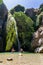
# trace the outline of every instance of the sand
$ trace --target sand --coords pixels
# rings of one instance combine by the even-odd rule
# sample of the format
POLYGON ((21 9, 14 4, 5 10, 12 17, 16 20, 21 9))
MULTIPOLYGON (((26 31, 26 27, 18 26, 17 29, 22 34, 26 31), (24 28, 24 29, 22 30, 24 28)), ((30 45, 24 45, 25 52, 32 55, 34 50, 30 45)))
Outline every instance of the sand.
POLYGON ((0 65, 43 65, 43 54, 25 54, 19 55, 19 53, 0 53, 0 61, 2 61, 2 63, 0 63, 0 65), (9 61, 6 59, 11 58, 14 60, 9 61))

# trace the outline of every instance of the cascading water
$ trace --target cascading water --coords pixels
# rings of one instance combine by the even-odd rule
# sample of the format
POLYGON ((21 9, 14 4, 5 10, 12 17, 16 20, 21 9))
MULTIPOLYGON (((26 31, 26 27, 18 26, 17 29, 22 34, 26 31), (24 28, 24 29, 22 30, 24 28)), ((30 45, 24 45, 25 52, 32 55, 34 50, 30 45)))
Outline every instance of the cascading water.
POLYGON ((43 14, 42 16, 42 26, 43 24, 43 14))
POLYGON ((20 53, 20 42, 18 36, 18 34, 16 22, 15 23, 15 27, 17 39, 18 45, 18 50, 20 53))
POLYGON ((16 34, 18 45, 18 50, 20 53, 20 42, 18 36, 18 34, 16 22, 14 19, 14 17, 12 17, 13 22, 14 20, 15 28, 16 34))

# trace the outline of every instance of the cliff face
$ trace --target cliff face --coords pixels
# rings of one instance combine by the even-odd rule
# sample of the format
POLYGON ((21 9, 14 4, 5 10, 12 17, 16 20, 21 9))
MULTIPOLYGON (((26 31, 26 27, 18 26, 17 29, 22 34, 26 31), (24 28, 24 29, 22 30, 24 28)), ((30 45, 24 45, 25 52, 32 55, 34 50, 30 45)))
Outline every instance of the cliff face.
MULTIPOLYGON (((0 51, 4 51, 6 49, 6 51, 8 50, 9 51, 13 45, 13 43, 16 43, 16 41, 17 39, 16 39, 17 37, 16 37, 16 32, 15 32, 15 22, 17 22, 18 34, 19 36, 18 36, 21 43, 21 47, 24 48, 24 51, 26 49, 26 52, 27 50, 29 51, 28 49, 30 49, 30 46, 32 47, 32 49, 34 52, 43 52, 43 21, 41 17, 43 16, 42 14, 43 14, 43 12, 40 14, 40 10, 39 9, 34 9, 34 8, 26 9, 26 11, 24 12, 25 9, 24 9, 24 7, 22 8, 22 6, 19 7, 19 6, 17 6, 14 8, 14 10, 11 10, 11 11, 13 15, 11 15, 11 13, 9 13, 6 7, 4 4, 2 0, 0 0, 0 51), (23 11, 23 12, 20 12, 20 11, 23 11), (37 22, 36 22, 36 19, 37 19, 37 22), (42 20, 42 23, 40 22, 42 20), (40 27, 39 27, 39 24, 40 24, 40 27), (32 40, 32 43, 31 43, 31 40, 32 40), (6 29, 7 27, 8 29, 6 29), (38 30, 36 31, 36 29, 38 30), (36 31, 35 33, 34 31, 36 31), (32 37, 32 35, 34 36, 32 37), (34 39, 32 40, 32 38, 34 39), (19 9, 21 9, 19 10, 19 9), (13 16, 15 16, 13 17, 13 16), (14 18, 16 18, 14 19, 14 18), (17 20, 15 21, 15 20, 17 20), (35 28, 36 27, 36 29, 35 28), (6 38, 8 38, 6 39, 6 38), (15 11, 14 11, 15 10, 15 11), (39 21, 40 20, 40 21, 39 21), (39 28, 38 27, 39 27, 39 28), (38 28, 38 29, 37 28, 38 28), (34 34, 34 35, 33 34, 34 34), (6 47, 6 48, 5 48, 6 47)), ((41 5, 41 7, 40 7, 42 11, 43 11, 43 6, 41 5), (42 8, 41 7, 42 7, 42 8)), ((15 45, 17 47, 16 44, 15 45)))
POLYGON ((4 21, 4 19, 7 14, 7 9, 5 5, 4 4, 3 2, 0 6, 0 19, 3 19, 4 21))
POLYGON ((27 9, 25 12, 25 14, 29 16, 31 18, 37 13, 34 12, 34 8, 29 8, 31 9, 27 9))
POLYGON ((3 35, 5 31, 4 30, 4 26, 7 18, 7 14, 8 12, 6 7, 3 3, 1 4, 0 5, 0 51, 3 51, 3 42, 4 40, 3 39, 4 35, 3 35))
MULTIPOLYGON (((39 52, 40 53, 41 52, 42 54, 43 50, 43 24, 41 24, 37 31, 35 33, 34 31, 33 40, 31 44, 32 50, 35 52, 39 52)), ((42 17, 42 22, 41 23, 43 22, 43 18, 42 17)))
POLYGON ((14 41, 15 43, 16 38, 15 25, 15 20, 12 16, 8 11, 5 5, 4 4, 3 2, 1 5, 0 3, 0 52, 10 49, 11 49, 11 46, 12 48, 14 41), (8 38, 7 40, 6 42, 6 38, 8 38), (8 29, 6 29, 7 26, 8 29), (8 40, 11 39, 10 41, 8 40), (11 27, 11 31, 10 29, 11 27), (10 27, 10 28, 9 29, 9 27, 10 27), (12 36, 12 35, 13 35, 14 36, 12 36), (13 37, 13 40, 12 38, 13 37))

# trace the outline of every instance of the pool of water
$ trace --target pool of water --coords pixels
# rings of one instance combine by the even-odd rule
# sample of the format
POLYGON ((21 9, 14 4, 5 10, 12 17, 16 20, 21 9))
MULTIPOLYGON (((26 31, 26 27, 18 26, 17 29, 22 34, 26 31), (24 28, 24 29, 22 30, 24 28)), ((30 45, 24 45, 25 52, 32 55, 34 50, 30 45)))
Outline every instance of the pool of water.
POLYGON ((19 53, 0 53, 0 61, 4 61, 1 63, 0 64, 1 65, 43 65, 43 54, 32 54, 34 53, 31 54, 27 53, 29 54, 25 53, 27 54, 23 53, 21 54, 23 55, 19 55, 19 53), (10 61, 6 60, 9 58, 12 58, 14 60, 10 61))

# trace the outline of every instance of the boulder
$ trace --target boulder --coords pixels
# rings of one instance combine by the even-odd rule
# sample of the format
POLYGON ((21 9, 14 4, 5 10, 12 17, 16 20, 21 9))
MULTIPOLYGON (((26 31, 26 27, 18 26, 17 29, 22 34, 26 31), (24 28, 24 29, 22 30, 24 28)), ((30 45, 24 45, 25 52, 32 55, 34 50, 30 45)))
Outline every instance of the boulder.
POLYGON ((43 46, 36 48, 35 51, 37 53, 43 53, 43 46))

